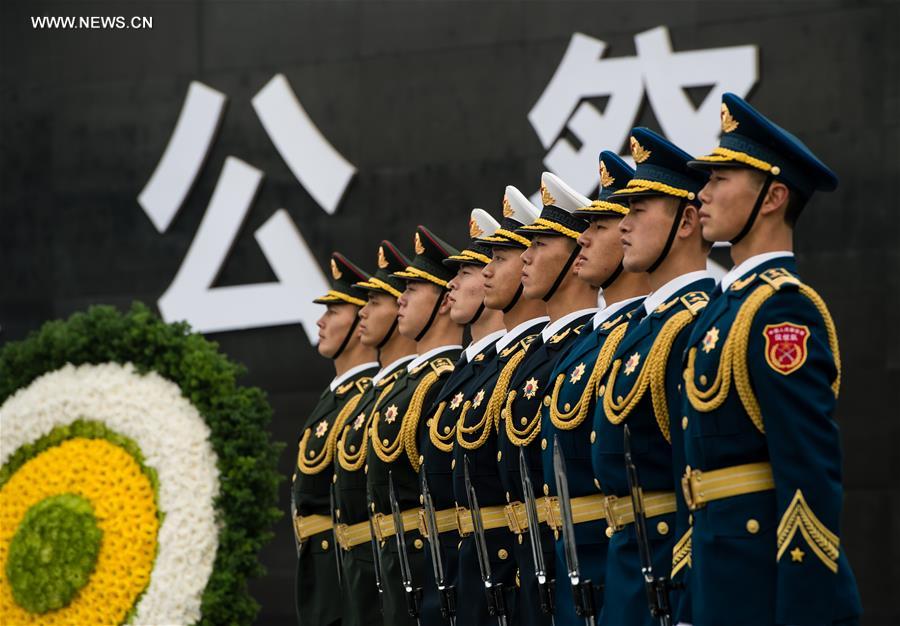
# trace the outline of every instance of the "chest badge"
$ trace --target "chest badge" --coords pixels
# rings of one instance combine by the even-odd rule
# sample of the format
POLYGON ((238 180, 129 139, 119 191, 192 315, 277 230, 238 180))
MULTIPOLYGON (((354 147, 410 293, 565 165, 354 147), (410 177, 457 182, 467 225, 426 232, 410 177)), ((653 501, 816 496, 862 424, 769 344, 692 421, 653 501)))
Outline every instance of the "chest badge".
POLYGON ((472 404, 472 408, 477 409, 483 401, 485 394, 484 389, 480 389, 474 397, 472 404))
POLYGON ((398 413, 398 409, 396 405, 390 405, 385 412, 385 423, 389 424, 393 423, 396 419, 398 413))
POLYGON ((355 419, 353 423, 353 427, 354 431, 358 431, 363 425, 365 421, 365 413, 360 413, 355 419))
POLYGON ((327 433, 328 429, 328 424, 327 420, 323 420, 318 423, 316 427, 315 434, 317 438, 322 438, 327 433))
POLYGON ((533 377, 527 380, 523 388, 523 396, 527 399, 532 399, 536 394, 538 390, 539 385, 537 380, 533 377))
POLYGON ((579 382, 583 376, 586 368, 585 363, 581 362, 574 368, 570 376, 570 383, 574 384, 579 382))
POLYGON ((464 396, 462 392, 459 392, 453 396, 449 405, 451 410, 455 410, 459 407, 463 400, 464 396))
POLYGON ((805 363, 807 356, 807 344, 810 332, 808 327, 787 322, 765 326, 763 333, 766 341, 765 354, 767 362, 772 369, 784 375, 790 374, 798 369, 805 363))
POLYGON ((703 352, 708 354, 715 349, 719 339, 719 331, 717 327, 712 327, 706 333, 702 341, 702 348, 703 352))
POLYGON ((631 375, 639 365, 641 356, 640 353, 636 352, 629 357, 625 364, 624 373, 626 375, 631 375))

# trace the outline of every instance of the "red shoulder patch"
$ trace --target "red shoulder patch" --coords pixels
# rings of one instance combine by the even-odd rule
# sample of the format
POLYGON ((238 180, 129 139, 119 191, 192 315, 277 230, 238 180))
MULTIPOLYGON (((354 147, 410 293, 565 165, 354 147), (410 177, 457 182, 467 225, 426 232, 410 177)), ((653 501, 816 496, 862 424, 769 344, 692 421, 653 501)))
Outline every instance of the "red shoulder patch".
POLYGON ((767 362, 772 369, 784 375, 788 375, 800 368, 805 362, 808 355, 807 344, 810 333, 809 327, 786 322, 766 325, 763 332, 766 342, 765 356, 767 362))

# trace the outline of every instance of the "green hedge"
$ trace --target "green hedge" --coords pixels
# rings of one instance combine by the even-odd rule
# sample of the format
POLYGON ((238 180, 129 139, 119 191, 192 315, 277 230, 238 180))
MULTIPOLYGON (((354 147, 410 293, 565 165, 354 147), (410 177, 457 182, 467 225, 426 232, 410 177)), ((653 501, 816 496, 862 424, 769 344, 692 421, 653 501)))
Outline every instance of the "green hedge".
POLYGON ((136 302, 126 314, 110 306, 95 306, 66 320, 51 321, 22 341, 8 343, 0 351, 0 403, 42 375, 68 364, 132 363, 141 372, 153 371, 180 386, 183 394, 200 411, 209 426, 211 443, 218 457, 220 492, 215 504, 223 527, 220 533, 214 569, 203 595, 201 625, 251 624, 259 608, 247 590, 247 579, 265 573, 257 558, 260 548, 272 537, 271 526, 282 515, 276 506, 279 475, 275 467, 282 446, 271 441, 268 430, 272 412, 261 389, 239 386, 238 379, 246 370, 219 352, 218 345, 193 332, 187 323, 166 324, 144 305, 136 302))

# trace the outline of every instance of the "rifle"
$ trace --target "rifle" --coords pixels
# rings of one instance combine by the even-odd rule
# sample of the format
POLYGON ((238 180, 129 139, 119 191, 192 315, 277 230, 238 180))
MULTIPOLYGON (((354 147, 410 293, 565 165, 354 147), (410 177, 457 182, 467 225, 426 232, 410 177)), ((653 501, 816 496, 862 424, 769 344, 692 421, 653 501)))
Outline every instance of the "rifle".
POLYGON ((395 528, 395 532, 400 562, 402 583, 406 594, 408 614, 419 622, 419 607, 421 595, 421 588, 414 588, 412 579, 411 568, 409 562, 405 539, 402 516, 397 499, 391 472, 389 472, 389 499, 395 528))
POLYGON ((548 580, 541 541, 538 514, 533 487, 525 456, 525 447, 520 447, 519 463, 526 514, 528 522, 528 529, 531 546, 532 558, 538 585, 540 603, 543 613, 551 615, 552 620, 553 608, 552 581, 548 580))
POLYGON ((338 585, 342 587, 342 578, 343 558, 342 549, 338 540, 338 533, 337 529, 339 521, 337 516, 337 512, 335 502, 335 486, 333 482, 330 486, 330 512, 332 523, 332 533, 335 555, 337 574, 338 585))
POLYGON ((383 576, 380 550, 377 537, 375 530, 375 524, 373 520, 374 510, 374 504, 371 498, 371 495, 367 493, 367 510, 370 532, 370 542, 372 549, 376 587, 378 592, 379 604, 383 614, 383 600, 384 590, 382 582, 382 574, 383 576))
POLYGON ((423 464, 420 470, 421 489, 424 509, 424 520, 427 533, 433 571, 441 603, 441 614, 450 621, 451 626, 455 626, 456 622, 455 613, 455 590, 453 586, 446 584, 441 551, 440 538, 436 521, 435 510, 423 464))

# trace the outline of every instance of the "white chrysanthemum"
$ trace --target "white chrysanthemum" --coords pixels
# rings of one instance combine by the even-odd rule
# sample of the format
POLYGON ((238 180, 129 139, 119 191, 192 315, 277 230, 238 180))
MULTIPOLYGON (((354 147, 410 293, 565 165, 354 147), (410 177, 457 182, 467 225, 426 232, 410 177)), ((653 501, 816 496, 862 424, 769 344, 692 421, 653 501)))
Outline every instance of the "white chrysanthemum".
POLYGON ((158 552, 148 587, 138 603, 132 624, 190 624, 200 619, 201 597, 213 568, 217 547, 218 531, 213 503, 219 489, 215 454, 209 439, 209 429, 200 413, 182 394, 178 386, 155 373, 140 375, 131 364, 106 363, 98 365, 67 366, 42 376, 7 399, 0 409, 0 466, 6 463, 17 449, 46 435, 55 428, 82 419, 102 422, 110 429, 133 440, 140 447, 146 465, 156 471, 159 480, 158 505, 164 517, 158 536, 158 552))

